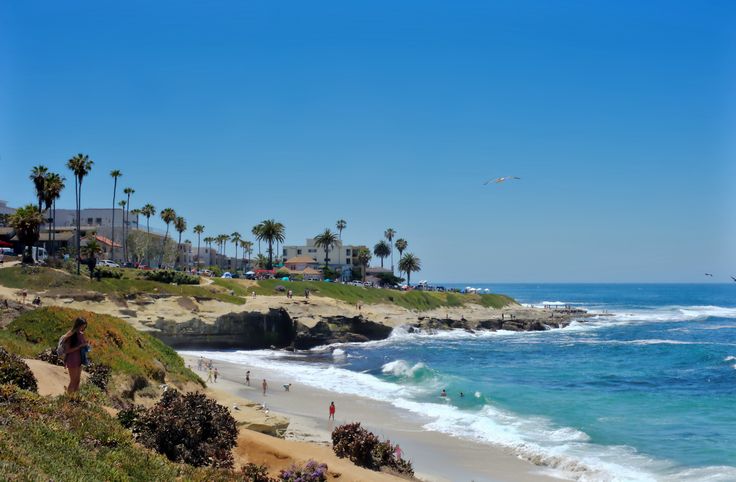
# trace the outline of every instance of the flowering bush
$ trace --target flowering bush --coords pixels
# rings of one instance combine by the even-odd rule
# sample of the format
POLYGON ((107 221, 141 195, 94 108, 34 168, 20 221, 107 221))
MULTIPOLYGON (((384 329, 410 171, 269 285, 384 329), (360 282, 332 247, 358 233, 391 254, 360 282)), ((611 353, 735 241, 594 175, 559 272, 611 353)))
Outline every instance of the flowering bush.
POLYGON ((278 480, 285 482, 325 482, 327 479, 327 465, 318 463, 313 460, 309 460, 304 466, 293 465, 287 470, 282 470, 279 475, 278 480))
POLYGON ((267 467, 263 465, 259 465, 252 463, 246 463, 241 469, 241 473, 244 482, 276 482, 274 478, 269 477, 267 467))

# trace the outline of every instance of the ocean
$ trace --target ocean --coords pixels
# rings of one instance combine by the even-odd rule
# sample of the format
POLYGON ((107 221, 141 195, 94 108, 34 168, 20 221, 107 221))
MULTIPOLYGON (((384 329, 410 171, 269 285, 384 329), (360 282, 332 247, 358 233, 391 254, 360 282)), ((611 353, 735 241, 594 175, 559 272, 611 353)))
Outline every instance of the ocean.
POLYGON ((520 303, 536 305, 567 304, 612 315, 589 322, 574 322, 567 328, 542 332, 489 332, 472 334, 462 331, 419 334, 396 329, 389 339, 378 342, 321 347, 301 354, 271 351, 208 352, 210 358, 280 369, 294 379, 316 387, 386 401, 422 420, 425 428, 484 443, 503 445, 521 457, 577 480, 666 481, 736 481, 736 283, 728 284, 477 284, 471 286, 514 296, 520 303), (439 396, 444 388, 449 396, 439 396))

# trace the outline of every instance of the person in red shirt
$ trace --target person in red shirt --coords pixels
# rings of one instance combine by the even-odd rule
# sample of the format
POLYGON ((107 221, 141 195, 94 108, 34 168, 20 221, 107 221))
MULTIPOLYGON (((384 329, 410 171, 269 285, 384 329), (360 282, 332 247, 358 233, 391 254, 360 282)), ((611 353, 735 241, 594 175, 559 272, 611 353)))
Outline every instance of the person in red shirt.
POLYGON ((334 401, 332 401, 329 407, 329 415, 328 420, 330 420, 330 419, 334 421, 335 417, 335 411, 336 407, 335 406, 334 401))

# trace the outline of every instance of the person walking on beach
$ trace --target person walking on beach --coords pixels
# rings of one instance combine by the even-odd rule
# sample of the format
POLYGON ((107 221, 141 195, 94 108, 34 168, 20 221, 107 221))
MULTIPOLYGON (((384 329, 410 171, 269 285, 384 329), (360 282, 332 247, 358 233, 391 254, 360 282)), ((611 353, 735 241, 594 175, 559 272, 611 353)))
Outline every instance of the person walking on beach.
POLYGON ((335 401, 332 401, 329 407, 329 415, 328 420, 333 420, 333 422, 335 418, 335 414, 336 408, 334 402, 335 401))
POLYGON ((245 380, 245 384, 248 386, 250 386, 250 370, 248 370, 246 371, 245 380))
POLYGON ((266 380, 264 377, 262 384, 263 395, 265 396, 267 391, 268 385, 266 380))
POLYGON ((397 459, 402 459, 403 453, 402 449, 400 448, 399 444, 397 444, 394 450, 394 453, 397 459))
POLYGON ((64 364, 68 371, 70 378, 70 382, 66 389, 69 394, 76 393, 79 389, 82 366, 81 350, 89 346, 84 336, 84 332, 87 326, 87 321, 83 318, 79 317, 74 322, 72 329, 67 332, 62 338, 61 343, 63 347, 64 360, 64 364))
POLYGON ((215 368, 214 371, 214 381, 216 384, 217 380, 219 373, 217 368, 215 368))
POLYGON ((212 368, 209 368, 208 371, 208 376, 206 382, 212 382, 213 380, 213 372, 212 368))

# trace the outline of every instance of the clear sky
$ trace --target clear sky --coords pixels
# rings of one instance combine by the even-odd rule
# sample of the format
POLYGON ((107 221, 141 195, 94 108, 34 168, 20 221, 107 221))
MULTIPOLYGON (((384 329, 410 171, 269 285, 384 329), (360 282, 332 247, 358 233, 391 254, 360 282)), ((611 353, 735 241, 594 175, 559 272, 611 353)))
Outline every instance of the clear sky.
MULTIPOLYGON (((135 1, 121 2, 0 1, 0 197, 15 206, 32 201, 31 166, 41 163, 58 172, 75 152, 87 153, 96 162, 82 194, 85 208, 111 205, 112 169, 122 169, 121 187, 135 187, 134 206, 172 207, 192 225, 203 223, 208 234, 248 232, 256 222, 272 216, 286 225, 287 243, 296 244, 346 218, 345 242, 374 245, 390 225, 425 266, 416 279, 465 282, 496 281, 706 281, 702 273, 712 271, 721 282, 736 271, 736 1, 492 1, 473 2, 135 1), (521 181, 483 187, 486 178, 516 174, 521 181)), ((74 207, 72 182, 58 206, 74 207)))

